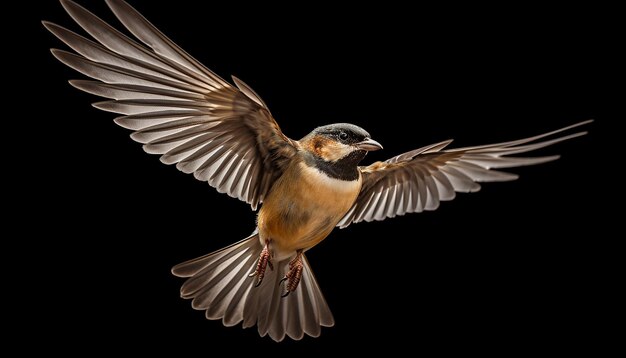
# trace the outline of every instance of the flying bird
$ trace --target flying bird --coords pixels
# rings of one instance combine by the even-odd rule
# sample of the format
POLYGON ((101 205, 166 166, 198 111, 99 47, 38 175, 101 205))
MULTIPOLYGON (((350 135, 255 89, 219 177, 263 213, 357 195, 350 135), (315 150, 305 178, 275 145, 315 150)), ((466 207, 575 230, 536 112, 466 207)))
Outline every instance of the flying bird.
POLYGON ((587 133, 570 131, 591 121, 586 121, 533 137, 495 144, 449 149, 450 140, 428 145, 367 166, 359 165, 368 152, 383 149, 367 131, 353 124, 339 123, 318 127, 300 140, 291 139, 283 133, 264 102, 247 84, 233 76, 234 86, 201 64, 174 43, 123 0, 105 0, 113 13, 134 38, 126 36, 79 5, 69 0, 61 0, 61 5, 91 39, 49 22, 42 22, 46 28, 74 51, 50 50, 59 61, 93 80, 70 80, 71 86, 111 100, 92 104, 97 108, 119 114, 114 123, 133 131, 130 138, 142 144, 147 153, 160 155, 163 163, 170 164, 234 198, 242 200, 258 211, 256 229, 249 237, 220 250, 175 266, 172 270, 174 275, 187 278, 181 289, 181 297, 192 300, 192 308, 205 311, 207 319, 221 319, 226 327, 243 322, 243 328, 257 325, 259 334, 281 342, 286 335, 298 341, 305 335, 320 336, 322 326, 334 326, 334 319, 304 253, 323 240, 337 227, 344 228, 354 223, 378 220, 438 208, 440 202, 454 199, 457 192, 477 192, 480 188, 479 182, 513 181, 518 175, 492 170, 538 164, 555 160, 559 156, 523 157, 510 156, 532 151, 587 133))

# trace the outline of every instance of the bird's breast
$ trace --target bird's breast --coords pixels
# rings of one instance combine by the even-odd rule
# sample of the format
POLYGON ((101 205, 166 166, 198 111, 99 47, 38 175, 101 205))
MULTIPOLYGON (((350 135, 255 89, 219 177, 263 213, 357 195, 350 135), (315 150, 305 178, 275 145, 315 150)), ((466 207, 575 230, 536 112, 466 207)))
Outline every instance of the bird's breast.
POLYGON ((348 181, 332 178, 315 168, 301 162, 296 164, 285 172, 283 176, 278 180, 265 200, 258 217, 259 232, 262 240, 270 238, 278 251, 292 252, 299 249, 307 249, 317 244, 329 234, 354 203, 361 189, 361 176, 356 180, 348 181))

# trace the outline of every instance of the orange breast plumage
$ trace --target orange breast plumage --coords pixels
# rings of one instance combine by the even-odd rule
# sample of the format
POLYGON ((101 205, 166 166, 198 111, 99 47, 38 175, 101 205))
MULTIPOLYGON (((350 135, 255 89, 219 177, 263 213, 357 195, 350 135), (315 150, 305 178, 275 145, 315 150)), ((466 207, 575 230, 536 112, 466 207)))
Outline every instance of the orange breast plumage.
POLYGON ((285 172, 284 176, 277 181, 271 193, 266 199, 259 213, 258 222, 261 240, 272 239, 275 255, 281 256, 281 253, 290 254, 299 249, 305 250, 314 246, 324 239, 333 229, 353 204, 357 197, 361 187, 361 178, 354 181, 347 181, 331 178, 317 169, 300 162, 285 172))

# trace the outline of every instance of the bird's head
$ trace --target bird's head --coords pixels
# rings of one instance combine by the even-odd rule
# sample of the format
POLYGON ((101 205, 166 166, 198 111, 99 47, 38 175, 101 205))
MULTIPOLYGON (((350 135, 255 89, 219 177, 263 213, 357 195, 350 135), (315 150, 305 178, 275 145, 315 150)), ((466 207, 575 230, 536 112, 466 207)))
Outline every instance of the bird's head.
POLYGON ((355 169, 359 162, 366 156, 367 152, 382 149, 382 145, 372 139, 369 133, 363 129, 355 125, 344 123, 339 123, 319 127, 315 129, 308 135, 300 141, 303 147, 314 157, 316 161, 325 163, 328 165, 337 165, 342 167, 355 169))

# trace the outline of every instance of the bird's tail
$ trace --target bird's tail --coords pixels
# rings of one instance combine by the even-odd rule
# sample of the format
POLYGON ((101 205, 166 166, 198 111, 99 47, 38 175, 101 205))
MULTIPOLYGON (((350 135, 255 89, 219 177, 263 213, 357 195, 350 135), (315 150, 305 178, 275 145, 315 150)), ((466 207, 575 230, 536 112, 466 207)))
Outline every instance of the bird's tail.
POLYGON ((192 299, 192 308, 199 310, 205 310, 207 319, 215 320, 222 319, 224 326, 233 326, 243 321, 243 328, 257 325, 260 336, 268 335, 276 341, 282 341, 286 335, 298 341, 306 334, 315 337, 320 336, 321 326, 334 326, 334 319, 312 272, 306 257, 302 256, 304 268, 301 280, 296 290, 285 297, 281 297, 284 291, 280 282, 287 271, 289 259, 279 262, 274 262, 274 270, 267 268, 263 282, 256 288, 256 278, 249 275, 255 271, 262 247, 256 232, 249 237, 232 245, 204 256, 176 265, 171 271, 176 276, 188 278, 181 288, 181 298, 192 299))

